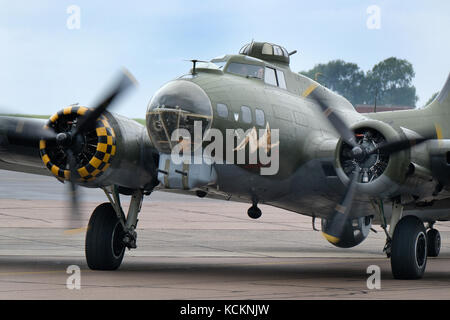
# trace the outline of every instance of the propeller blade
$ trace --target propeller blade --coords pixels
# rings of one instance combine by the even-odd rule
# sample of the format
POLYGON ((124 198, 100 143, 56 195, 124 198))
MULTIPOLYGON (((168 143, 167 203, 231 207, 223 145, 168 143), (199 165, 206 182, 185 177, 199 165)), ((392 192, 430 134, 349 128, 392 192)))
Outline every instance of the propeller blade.
POLYGON ((325 100, 318 91, 314 90, 308 95, 317 102, 321 109, 323 113, 334 128, 345 142, 353 147, 357 146, 356 140, 354 132, 350 129, 336 112, 329 106, 325 102, 325 100))
POLYGON ((351 209, 356 189, 357 181, 358 183, 361 173, 361 169, 357 168, 353 175, 352 179, 345 195, 341 203, 336 206, 335 211, 330 219, 327 223, 327 227, 322 233, 327 240, 333 243, 339 242, 347 221, 349 213, 351 209))
POLYGON ((23 144, 27 145, 34 146, 42 139, 47 140, 54 140, 56 137, 56 133, 52 129, 46 128, 43 126, 42 122, 33 119, 14 117, 7 117, 2 116, 0 119, 0 134, 4 135, 8 137, 8 139, 13 139, 23 141, 23 144))
POLYGON ((404 139, 402 140, 385 143, 378 146, 369 152, 368 154, 373 154, 379 152, 385 154, 390 155, 394 153, 409 149, 415 146, 430 140, 437 138, 433 135, 427 135, 424 137, 415 138, 409 139, 404 139))
POLYGON ((115 99, 123 93, 134 84, 137 83, 134 77, 127 70, 123 70, 118 82, 109 93, 104 96, 96 106, 81 119, 79 124, 76 128, 73 134, 74 138, 78 134, 93 126, 102 113, 112 104, 115 99))
POLYGON ((74 227, 72 224, 76 222, 79 217, 79 206, 77 186, 75 182, 77 175, 78 177, 77 166, 77 162, 72 150, 68 148, 67 153, 70 175, 70 185, 71 207, 71 212, 69 222, 70 220, 70 227, 74 227))

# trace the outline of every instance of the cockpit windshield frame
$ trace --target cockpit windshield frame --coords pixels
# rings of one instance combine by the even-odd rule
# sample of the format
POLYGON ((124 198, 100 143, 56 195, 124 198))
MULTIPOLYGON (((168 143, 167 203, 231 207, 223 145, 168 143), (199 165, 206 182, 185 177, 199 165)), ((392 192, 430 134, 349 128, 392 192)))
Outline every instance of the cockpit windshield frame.
POLYGON ((264 78, 264 65, 255 64, 233 61, 227 65, 225 72, 232 74, 254 79, 263 80, 264 78))

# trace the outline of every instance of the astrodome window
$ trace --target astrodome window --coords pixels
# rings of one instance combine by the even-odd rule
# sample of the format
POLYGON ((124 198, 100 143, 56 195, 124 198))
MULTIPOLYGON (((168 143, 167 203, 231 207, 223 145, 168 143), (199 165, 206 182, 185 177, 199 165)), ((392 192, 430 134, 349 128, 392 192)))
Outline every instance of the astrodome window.
POLYGON ((278 46, 273 46, 274 54, 275 55, 279 56, 283 56, 283 52, 282 49, 278 46))
POLYGON ((239 53, 242 54, 248 54, 249 48, 250 48, 250 44, 245 45, 243 48, 242 47, 239 53))
POLYGON ((251 78, 263 79, 264 72, 264 68, 265 67, 256 65, 239 63, 230 63, 227 68, 227 72, 251 78))
POLYGON ((266 42, 263 46, 262 50, 262 54, 269 55, 273 55, 273 49, 272 45, 271 45, 267 43, 266 42))

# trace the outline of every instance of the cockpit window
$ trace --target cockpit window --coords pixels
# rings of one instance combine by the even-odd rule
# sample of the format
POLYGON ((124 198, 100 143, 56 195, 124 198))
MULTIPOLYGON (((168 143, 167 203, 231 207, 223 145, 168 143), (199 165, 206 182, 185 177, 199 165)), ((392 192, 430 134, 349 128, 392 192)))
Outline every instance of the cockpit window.
POLYGON ((239 63, 230 63, 227 68, 227 72, 244 76, 248 78, 252 78, 263 79, 264 72, 264 68, 265 67, 256 65, 239 63))
POLYGON ((283 71, 277 69, 276 71, 277 75, 278 84, 280 88, 285 89, 287 89, 286 84, 284 73, 283 71))
POLYGON ((226 65, 227 61, 226 60, 222 61, 217 61, 211 62, 221 70, 223 70, 223 67, 226 65))
POLYGON ((211 69, 222 70, 223 67, 226 63, 226 61, 215 61, 213 62, 197 62, 196 68, 199 69, 211 69))
POLYGON ((266 67, 265 74, 265 82, 268 84, 275 86, 277 86, 277 81, 275 71, 275 69, 266 67))

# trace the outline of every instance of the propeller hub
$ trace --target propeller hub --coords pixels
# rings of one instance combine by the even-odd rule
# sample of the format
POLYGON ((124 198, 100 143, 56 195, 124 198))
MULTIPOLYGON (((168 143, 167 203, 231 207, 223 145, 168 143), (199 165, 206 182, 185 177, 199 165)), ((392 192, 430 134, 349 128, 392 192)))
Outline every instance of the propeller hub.
POLYGON ((57 145, 64 147, 68 147, 70 146, 72 141, 72 137, 70 133, 66 132, 60 132, 62 133, 58 133, 56 137, 56 141, 57 145))
POLYGON ((381 144, 385 143, 386 139, 381 133, 374 129, 364 127, 355 130, 355 145, 352 146, 344 141, 341 148, 339 157, 344 173, 350 178, 357 169, 362 171, 361 177, 357 182, 366 183, 373 181, 382 175, 386 168, 389 161, 389 156, 380 152, 371 152, 381 144))
POLYGON ((352 150, 353 157, 358 160, 363 160, 366 156, 366 152, 359 146, 355 146, 352 150))
POLYGON ((88 109, 84 107, 72 105, 63 109, 51 117, 47 125, 49 129, 55 132, 55 139, 50 141, 41 140, 39 147, 41 157, 46 167, 56 176, 60 179, 68 180, 75 175, 75 180, 82 182, 92 181, 100 176, 108 169, 116 151, 116 142, 114 130, 108 120, 104 115, 100 115, 96 122, 94 128, 90 125, 85 127, 83 131, 76 131, 77 125, 85 114, 88 114, 88 109))

